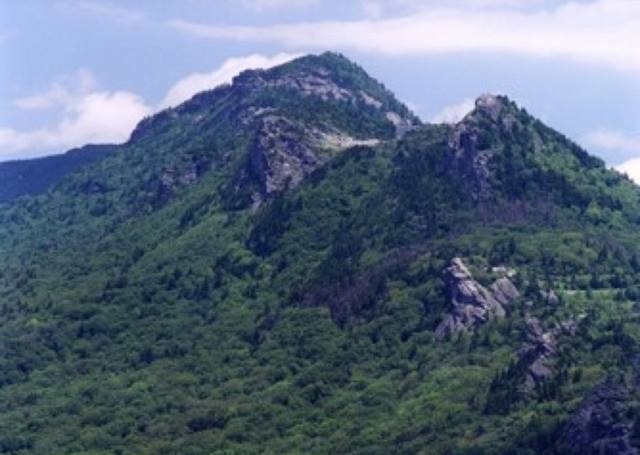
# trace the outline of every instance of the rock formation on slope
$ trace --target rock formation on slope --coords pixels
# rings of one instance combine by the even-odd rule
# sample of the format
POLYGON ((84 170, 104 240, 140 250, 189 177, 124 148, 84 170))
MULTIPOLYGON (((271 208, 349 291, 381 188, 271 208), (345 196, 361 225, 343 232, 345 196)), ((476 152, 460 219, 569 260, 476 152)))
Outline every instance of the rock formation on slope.
POLYGON ((482 124, 484 119, 488 119, 493 123, 499 120, 501 114, 505 108, 506 99, 495 96, 486 95, 477 99, 475 109, 454 127, 449 143, 451 151, 447 168, 451 172, 464 177, 472 196, 476 200, 482 200, 487 198, 489 194, 489 178, 490 174, 489 161, 493 153, 490 143, 486 138, 487 132, 482 124))
MULTIPOLYGON (((250 81, 207 92, 140 125, 132 139, 102 161, 64 179, 48 195, 0 206, 0 429, 0 452, 19 454, 83 453, 342 453, 357 450, 363 453, 555 453, 558 424, 573 413, 600 373, 628 375, 629 361, 638 348, 637 306, 631 298, 639 285, 640 195, 638 188, 503 98, 486 96, 460 125, 425 125, 396 139, 403 118, 411 116, 377 85, 343 59, 314 55, 262 72, 250 81), (495 267, 488 282, 457 258, 442 277, 442 259, 458 255, 517 265, 520 277, 550 277, 563 293, 541 297, 530 286, 537 326, 519 331, 527 305, 518 299, 511 268, 495 267), (572 341, 553 324, 578 305, 591 314, 572 341), (576 306, 566 291, 597 275, 603 292, 581 293, 576 306), (433 342, 436 318, 444 318, 439 337, 471 332, 463 344, 433 342), (345 146, 372 138, 385 144, 340 152, 345 146), (253 194, 263 203, 255 213, 249 210, 253 194), (248 175, 237 193, 232 193, 240 173, 248 175), (313 438, 300 438, 301 428, 313 428, 313 438), (521 342, 528 345, 519 364, 517 354, 521 342), (505 314, 509 324, 491 321, 505 314)), ((587 454, 591 447, 609 447, 628 455, 628 423, 605 408, 621 400, 598 399, 567 429, 568 441, 587 454)), ((638 415, 637 396, 631 390, 629 411, 638 415)))
POLYGON ((558 348, 558 338, 563 334, 574 336, 578 328, 578 320, 570 319, 558 325, 551 330, 545 332, 539 320, 533 316, 526 319, 526 329, 525 338, 518 352, 518 362, 525 371, 525 377, 523 387, 526 393, 533 391, 535 387, 541 384, 552 376, 553 372, 552 368, 553 358, 557 352, 558 348))
POLYGON ((262 118, 250 150, 249 163, 246 171, 248 176, 259 183, 259 194, 254 196, 254 200, 272 193, 296 187, 309 174, 315 169, 329 160, 334 152, 356 145, 375 145, 380 141, 376 138, 364 139, 356 139, 337 129, 327 126, 323 128, 306 126, 286 117, 270 114, 262 118))
POLYGON ((497 280, 491 285, 491 290, 494 298, 504 307, 506 307, 512 302, 519 297, 519 293, 517 289, 511 281, 506 277, 502 277, 497 280))
MULTIPOLYGON (((268 70, 246 70, 234 78, 232 82, 198 94, 181 105, 164 110, 140 122, 127 144, 139 146, 155 140, 171 131, 177 132, 162 147, 171 150, 184 150, 187 144, 194 143, 198 157, 204 156, 215 169, 227 167, 233 171, 233 181, 229 183, 227 197, 234 208, 247 208, 253 203, 254 208, 273 194, 296 186, 309 174, 344 149, 357 145, 372 145, 384 140, 392 140, 419 126, 421 121, 388 90, 358 66, 339 54, 328 52, 320 55, 309 55, 268 70)), ((164 167, 181 172, 181 162, 171 159, 172 154, 163 163, 164 167)))
POLYGON ((625 385, 606 382, 597 387, 589 394, 580 407, 571 418, 564 429, 559 445, 560 453, 568 455, 638 455, 640 451, 632 445, 631 438, 633 430, 633 424, 626 415, 627 408, 626 403, 629 398, 629 392, 625 385))
POLYGON ((552 331, 544 332, 538 319, 530 316, 526 321, 526 338, 518 352, 519 363, 525 366, 525 375, 524 387, 525 391, 530 391, 552 375, 552 371, 550 363, 553 356, 557 351, 557 339, 552 331))
POLYGON ((419 120, 381 85, 366 75, 363 70, 340 56, 328 53, 318 57, 303 59, 290 64, 287 70, 247 70, 234 79, 230 90, 240 93, 246 98, 255 93, 260 94, 253 103, 244 107, 240 106, 238 115, 245 128, 254 130, 250 145, 248 159, 235 175, 234 188, 236 193, 248 192, 255 207, 272 194, 298 186, 306 176, 344 149, 358 145, 374 145, 381 141, 397 138, 420 124, 419 120), (266 94, 277 92, 279 97, 275 100, 266 94), (361 117, 357 122, 351 121, 361 117))
POLYGON ((477 326, 485 323, 494 318, 503 318, 507 312, 505 308, 519 296, 518 291, 508 278, 504 277, 494 282, 490 291, 473 279, 472 275, 462 260, 456 257, 451 261, 451 265, 445 270, 444 277, 447 296, 452 307, 450 312, 438 326, 435 331, 435 337, 441 340, 453 334, 472 329, 477 326))
POLYGON ((491 160, 500 150, 500 145, 493 142, 493 136, 500 135, 510 135, 519 125, 516 106, 507 98, 503 96, 484 94, 475 101, 475 108, 453 127, 448 145, 450 151, 446 160, 445 167, 451 175, 463 182, 473 200, 479 203, 488 200, 491 196, 491 160))

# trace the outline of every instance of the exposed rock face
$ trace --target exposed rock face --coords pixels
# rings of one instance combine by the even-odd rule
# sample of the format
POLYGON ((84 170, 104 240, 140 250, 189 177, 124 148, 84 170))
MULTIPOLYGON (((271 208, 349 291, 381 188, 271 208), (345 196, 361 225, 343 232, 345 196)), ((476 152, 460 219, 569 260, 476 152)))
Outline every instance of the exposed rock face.
POLYGON ((490 198, 490 159, 496 151, 492 147, 490 137, 493 131, 511 130, 516 121, 515 117, 511 112, 511 105, 506 97, 491 95, 483 95, 476 100, 475 109, 454 127, 448 144, 450 151, 445 163, 446 167, 454 177, 464 182, 473 200, 479 203, 490 198))
POLYGON ((241 73, 233 79, 233 85, 252 89, 259 88, 280 88, 291 89, 299 91, 305 95, 315 95, 326 101, 342 101, 356 98, 358 94, 354 94, 335 83, 331 78, 331 73, 325 68, 318 67, 312 70, 308 70, 303 72, 290 73, 279 77, 271 77, 271 73, 267 70, 248 70, 241 73))
MULTIPOLYGON (((395 126, 397 135, 400 136, 410 129, 420 125, 420 121, 415 115, 388 102, 388 95, 383 95, 380 88, 362 87, 357 87, 354 81, 345 80, 333 66, 350 65, 347 60, 340 56, 333 54, 324 54, 324 58, 334 62, 327 66, 323 63, 289 68, 288 72, 280 72, 272 70, 247 70, 234 77, 232 87, 237 90, 244 92, 253 92, 273 89, 293 91, 305 97, 313 96, 327 102, 339 102, 365 109, 373 109, 379 111, 380 115, 395 126)), ((367 76, 361 69, 349 68, 354 72, 361 72, 363 77, 367 76)))
POLYGON ((469 188, 472 198, 477 201, 487 199, 490 191, 489 181, 490 171, 488 165, 491 153, 486 144, 481 139, 478 132, 476 132, 465 123, 461 123, 456 126, 448 145, 452 152, 448 160, 447 167, 449 171, 465 179, 470 188, 469 188))
POLYGON ((545 332, 542 328, 540 321, 534 317, 528 317, 526 320, 526 330, 525 339, 518 352, 519 362, 525 369, 525 380, 523 386, 525 392, 529 392, 534 391, 535 387, 551 377, 553 373, 552 369, 553 358, 557 352, 558 346, 558 338, 563 334, 573 336, 576 334, 578 327, 578 321, 574 319, 570 319, 559 324, 551 330, 545 332))
POLYGON ((378 143, 377 139, 358 140, 336 130, 328 128, 324 131, 318 128, 306 127, 282 116, 270 114, 261 118, 261 123, 250 150, 247 174, 260 183, 260 194, 254 195, 254 201, 272 193, 296 187, 310 173, 328 160, 331 156, 331 152, 357 145, 374 145, 378 143))
POLYGON ((593 390, 569 421, 564 430, 559 446, 561 453, 571 455, 638 455, 640 451, 632 445, 631 439, 632 431, 632 423, 625 417, 626 409, 625 403, 628 399, 628 389, 622 385, 604 383, 593 390))
POLYGON ((504 266, 495 266, 491 268, 491 272, 494 273, 498 273, 509 278, 514 277, 516 274, 516 270, 512 268, 504 266))
POLYGON ((532 317, 526 319, 526 338, 518 352, 519 362, 526 366, 526 373, 524 387, 527 392, 531 391, 539 384, 552 376, 551 359, 557 351, 557 342, 556 338, 552 332, 544 332, 538 319, 532 317))
POLYGON ((420 124, 419 119, 398 102, 379 84, 369 79, 364 72, 339 55, 325 54, 318 57, 307 57, 286 65, 286 71, 277 68, 268 70, 247 70, 235 77, 231 86, 232 94, 248 98, 257 93, 271 95, 275 99, 283 99, 282 103, 274 103, 269 96, 260 95, 254 104, 238 105, 238 121, 249 130, 255 130, 246 165, 239 170, 233 183, 234 190, 241 194, 242 204, 246 203, 245 190, 249 189, 254 208, 271 194, 295 187, 314 170, 329 160, 334 152, 358 145, 376 145, 382 138, 390 139, 393 128, 383 128, 373 133, 377 137, 360 137, 357 132, 359 127, 345 127, 332 111, 337 104, 354 115, 361 111, 365 111, 367 119, 380 127, 386 123, 393 126, 397 136, 420 124), (314 103, 322 110, 325 102, 332 105, 329 111, 317 118, 297 118, 288 105, 307 98, 315 98, 314 103))
POLYGON ((379 109, 382 107, 383 103, 362 90, 361 89, 360 94, 360 95, 364 103, 377 109, 379 109))
POLYGON ((494 282, 491 287, 492 292, 494 297, 502 306, 506 306, 516 299, 520 296, 519 292, 513 283, 506 277, 502 277, 494 282))
POLYGON ((513 284, 506 278, 501 278, 493 284, 490 291, 473 279, 471 274, 466 266, 460 258, 454 258, 449 267, 444 271, 444 276, 447 294, 452 306, 451 311, 438 326, 435 331, 435 337, 441 340, 452 334, 472 329, 476 326, 483 324, 494 318, 501 318, 505 316, 505 307, 518 297, 519 293, 513 284))
POLYGON ((261 191, 266 194, 298 185, 306 175, 318 166, 322 161, 305 137, 304 130, 286 118, 273 115, 268 115, 262 119, 262 124, 256 136, 250 151, 250 172, 262 185, 261 191))
POLYGON ((401 137, 409 131, 415 128, 416 126, 412 119, 408 118, 402 117, 398 114, 394 112, 388 111, 385 115, 387 119, 395 126, 396 132, 396 137, 401 137))
POLYGON ((179 187, 191 185, 197 182, 203 170, 208 164, 205 160, 200 162, 190 164, 178 171, 174 166, 164 170, 160 177, 159 187, 157 193, 158 199, 161 201, 165 201, 171 198, 179 187))
MULTIPOLYGON (((235 207, 246 207, 252 198, 255 208, 270 194, 297 186, 308 174, 329 159, 332 152, 358 145, 372 145, 381 140, 390 140, 421 124, 420 120, 401 103, 384 86, 368 76, 364 70, 339 54, 325 53, 317 56, 309 55, 270 69, 246 70, 234 78, 232 82, 198 94, 178 106, 168 108, 140 122, 132 133, 129 143, 145 143, 175 124, 197 136, 204 147, 210 147, 211 162, 208 169, 224 167, 233 162, 235 177, 228 187, 227 203, 235 207), (230 153, 220 154, 225 148, 234 153, 243 152, 241 165, 230 153), (350 117, 358 121, 344 121, 350 117), (248 144, 248 150, 241 146, 248 144)), ((158 184, 160 200, 172 196, 174 188, 184 180, 187 184, 195 182, 201 174, 192 171, 182 179, 182 169, 176 168, 174 176, 169 169, 158 184)))
POLYGON ((494 121, 498 120, 505 107, 504 99, 498 96, 489 94, 483 94, 477 99, 475 103, 476 109, 483 112, 487 115, 494 121))

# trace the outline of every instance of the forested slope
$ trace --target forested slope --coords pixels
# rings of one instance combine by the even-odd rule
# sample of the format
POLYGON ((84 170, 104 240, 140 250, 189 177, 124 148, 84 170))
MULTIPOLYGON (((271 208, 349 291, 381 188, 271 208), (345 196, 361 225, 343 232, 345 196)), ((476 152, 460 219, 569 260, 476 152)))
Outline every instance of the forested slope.
POLYGON ((385 88, 344 57, 329 53, 304 57, 271 70, 244 72, 232 82, 141 122, 128 142, 105 158, 64 179, 47 193, 0 206, 0 453, 155 454, 270 453, 439 454, 636 453, 638 444, 638 324, 640 191, 635 185, 504 97, 485 95, 477 100, 475 110, 456 125, 424 125, 385 88))

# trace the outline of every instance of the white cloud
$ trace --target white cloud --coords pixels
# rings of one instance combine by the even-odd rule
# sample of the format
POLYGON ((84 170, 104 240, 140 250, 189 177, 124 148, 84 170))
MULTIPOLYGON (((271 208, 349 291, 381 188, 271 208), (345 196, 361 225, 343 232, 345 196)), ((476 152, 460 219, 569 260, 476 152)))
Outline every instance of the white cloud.
POLYGON ((27 158, 49 153, 53 150, 61 152, 69 148, 89 143, 118 143, 126 140, 137 123, 143 118, 160 109, 176 105, 187 100, 197 93, 231 81, 233 77, 245 69, 268 68, 284 63, 298 56, 297 54, 282 53, 271 56, 257 54, 227 59, 216 69, 208 73, 195 73, 182 78, 169 89, 161 103, 156 107, 151 106, 135 93, 124 91, 109 91, 100 89, 96 80, 89 70, 82 69, 72 74, 59 78, 44 92, 18 99, 13 102, 19 109, 28 110, 59 108, 62 117, 56 124, 32 130, 22 131, 6 127, 0 127, 0 161, 17 158, 27 158))
POLYGON ((224 61, 220 67, 210 72, 204 73, 193 73, 181 79, 170 88, 160 105, 161 108, 175 106, 187 100, 200 91, 211 89, 219 85, 231 82, 232 78, 245 69, 268 68, 279 65, 299 56, 299 54, 280 53, 273 56, 267 56, 256 54, 234 58, 230 58, 224 61))
POLYGON ((460 102, 452 105, 446 106, 429 119, 431 123, 444 123, 453 124, 459 122, 466 115, 475 108, 475 101, 469 97, 460 102))
MULTIPOLYGON (((396 17, 418 12, 431 8, 444 5, 448 7, 463 8, 467 11, 490 8, 539 8, 543 2, 547 2, 550 0, 445 0, 360 0, 360 9, 364 17, 370 19, 379 19, 383 17, 396 17)), ((558 2, 563 0, 552 0, 558 2)))
POLYGON ((406 105, 413 113, 419 116, 421 115, 422 111, 422 106, 418 103, 411 100, 403 99, 402 98, 402 103, 406 105))
POLYGON ((97 89, 95 79, 88 70, 81 70, 73 75, 64 77, 53 83, 47 92, 15 100, 15 104, 20 108, 29 110, 59 107, 61 111, 61 118, 56 124, 28 131, 19 131, 12 128, 0 128, 0 160, 36 156, 43 153, 48 153, 52 150, 63 151, 68 148, 88 143, 122 142, 127 139, 134 126, 145 116, 150 114, 152 110, 139 95, 125 91, 106 91, 97 89))
POLYGON ((81 69, 72 74, 64 76, 52 83, 49 89, 45 92, 14 100, 14 103, 17 107, 27 110, 44 109, 59 105, 72 105, 74 101, 82 97, 96 89, 97 83, 91 72, 86 69, 81 69))
POLYGON ((619 165, 614 168, 622 173, 627 174, 635 183, 640 185, 640 158, 635 158, 626 161, 619 165))
POLYGON ((151 110, 140 96, 130 92, 121 91, 113 92, 93 92, 83 98, 72 107, 72 115, 65 117, 55 129, 54 140, 59 140, 74 144, 80 144, 88 142, 120 142, 126 140, 134 126, 145 116, 150 114, 151 110))
POLYGON ((583 140, 588 145, 597 148, 625 153, 635 153, 640 154, 640 137, 631 137, 620 132, 607 129, 599 129, 586 135, 583 140))
POLYGON ((320 0, 242 0, 242 5, 255 11, 262 11, 267 9, 288 8, 304 8, 317 5, 320 0))
POLYGON ((637 156, 640 154, 640 136, 631 136, 620 132, 607 129, 599 129, 590 133, 583 137, 583 141, 587 146, 603 150, 614 152, 619 155, 633 157, 613 167, 620 172, 626 174, 637 183, 640 184, 640 157, 637 156))
POLYGON ((457 52, 498 52, 547 57, 561 57, 640 72, 640 11, 640 2, 633 0, 598 0, 588 3, 570 2, 548 9, 529 9, 498 6, 492 1, 484 7, 468 8, 458 1, 451 6, 443 7, 430 4, 402 17, 373 20, 308 22, 267 26, 220 26, 199 24, 182 20, 169 21, 168 25, 184 33, 205 38, 263 42, 268 41, 277 42, 291 49, 309 48, 345 49, 393 55, 430 54, 457 52))
POLYGON ((88 14, 104 18, 126 25, 140 25, 149 22, 147 15, 143 12, 121 7, 107 2, 102 2, 91 0, 67 0, 58 4, 71 11, 88 14))

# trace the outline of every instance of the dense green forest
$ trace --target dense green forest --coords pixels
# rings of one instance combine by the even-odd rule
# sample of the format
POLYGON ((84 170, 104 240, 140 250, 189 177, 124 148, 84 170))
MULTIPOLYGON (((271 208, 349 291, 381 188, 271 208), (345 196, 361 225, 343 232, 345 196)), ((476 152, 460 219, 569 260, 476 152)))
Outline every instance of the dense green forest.
POLYGON ((640 312, 640 188, 502 96, 481 96, 472 112, 456 125, 424 125, 382 85, 341 55, 330 53, 303 57, 270 70, 245 71, 230 84, 197 95, 185 103, 142 121, 126 144, 65 177, 46 193, 0 204, 0 453, 17 454, 475 454, 635 454, 640 446, 640 312), (504 299, 495 286, 507 280, 518 292, 504 299), (460 324, 440 338, 435 332, 452 318, 460 324), (481 299, 505 313, 478 313, 481 299))

